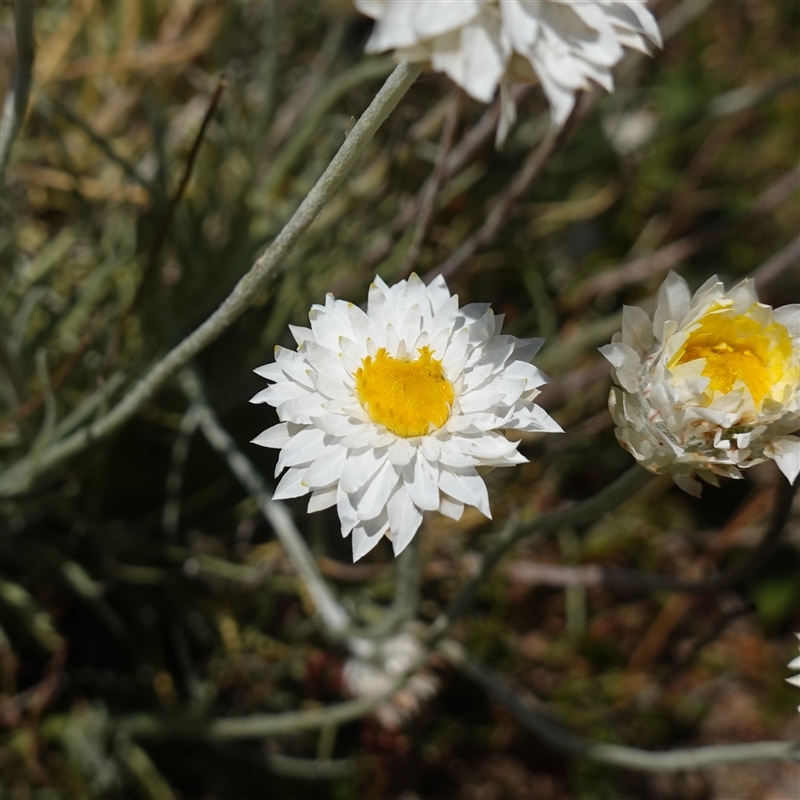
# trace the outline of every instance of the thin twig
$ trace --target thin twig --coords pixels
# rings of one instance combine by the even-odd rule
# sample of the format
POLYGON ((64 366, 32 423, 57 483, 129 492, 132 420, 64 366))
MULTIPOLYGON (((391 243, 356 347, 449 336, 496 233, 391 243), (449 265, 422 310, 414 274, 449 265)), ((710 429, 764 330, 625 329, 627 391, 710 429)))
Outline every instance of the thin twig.
POLYGON ((676 749, 671 751, 653 752, 617 744, 593 743, 571 732, 547 712, 524 702, 502 677, 486 667, 473 661, 454 643, 448 642, 448 654, 461 671, 484 688, 511 711, 520 722, 555 748, 574 756, 629 769, 648 772, 670 772, 706 768, 733 763, 768 761, 800 761, 800 745, 796 742, 768 741, 676 749))
POLYGON ((563 129, 551 128, 537 147, 528 155, 519 172, 506 191, 498 198, 489 211, 483 224, 477 232, 466 239, 458 249, 448 259, 425 276, 427 282, 439 275, 449 278, 462 267, 475 255, 479 248, 493 241, 510 216, 520 198, 524 195, 541 172, 550 156, 556 149, 562 138, 563 129))
POLYGON ((339 703, 322 708, 271 714, 256 714, 240 717, 218 718, 205 724, 196 720, 163 720, 147 715, 139 715, 120 719, 116 725, 131 736, 149 738, 180 737, 225 740, 257 739, 295 733, 305 730, 313 730, 332 725, 340 725, 365 716, 392 697, 405 682, 405 676, 395 680, 387 690, 380 694, 339 703))
POLYGON ((778 277, 789 268, 800 263, 800 234, 782 249, 767 260, 757 268, 752 276, 756 292, 761 296, 778 277))
POLYGON ((423 194, 414 235, 404 262, 399 272, 399 277, 407 278, 415 268, 418 261, 436 209, 436 198, 442 183, 447 155, 451 148, 459 118, 461 102, 461 91, 457 86, 454 92, 454 98, 445 122, 432 174, 429 180, 425 182, 423 194))
POLYGON ((323 174, 277 237, 240 280, 226 299, 211 316, 159 361, 126 395, 118 404, 100 419, 47 448, 35 463, 30 457, 21 458, 3 477, 3 494, 10 494, 26 488, 35 476, 85 449, 91 443, 110 434, 130 419, 170 377, 213 341, 242 315, 275 272, 283 266, 290 252, 349 173, 367 144, 418 76, 420 67, 404 63, 399 64, 352 130, 323 174))
POLYGON ((149 250, 149 255, 133 295, 123 310, 117 323, 115 334, 111 337, 107 351, 107 362, 115 362, 120 343, 127 321, 134 312, 142 298, 149 276, 153 273, 164 245, 175 212, 185 192, 191 178, 195 162, 208 126, 215 113, 227 84, 226 78, 221 74, 211 95, 204 115, 188 156, 185 162, 182 176, 162 218, 159 228, 149 250))
MULTIPOLYGON (((207 106, 206 111, 184 166, 183 174, 162 220, 157 234, 150 248, 147 271, 152 269, 159 256, 171 224, 175 211, 183 196, 191 178, 195 162, 207 129, 215 113, 227 84, 226 78, 222 74, 218 79, 207 106)), ((146 271, 140 283, 140 289, 146 275, 146 271)))
POLYGON ((17 55, 13 89, 6 97, 0 122, 0 183, 2 181, 13 143, 18 133, 26 114, 32 81, 32 73, 35 51, 35 44, 33 28, 34 0, 18 0, 14 5, 15 32, 17 55))
POLYGON ((56 97, 51 95, 46 98, 46 102, 51 104, 55 111, 84 133, 109 159, 123 170, 127 176, 144 188, 152 196, 158 198, 160 193, 157 185, 144 178, 134 166, 116 152, 107 139, 95 131, 90 125, 56 97))
POLYGON ((800 185, 800 168, 793 168, 758 196, 749 208, 727 221, 703 231, 691 234, 667 245, 655 252, 632 260, 589 279, 577 287, 566 300, 571 308, 582 308, 598 297, 616 292, 664 273, 703 248, 719 241, 744 222, 770 212, 792 195, 800 185))
MULTIPOLYGON (((77 366, 91 343, 93 337, 89 334, 85 334, 80 341, 78 346, 64 363, 50 379, 50 389, 54 392, 58 390, 77 366)), ((0 427, 22 421, 40 408, 45 401, 45 394, 43 390, 39 390, 16 409, 0 423, 0 427)))
POLYGON ((327 631, 332 635, 342 634, 352 624, 349 615, 337 600, 328 584, 319 572, 316 563, 301 534, 295 525, 285 504, 272 499, 272 493, 256 468, 238 449, 227 431, 223 428, 206 400, 198 377, 189 369, 180 374, 181 387, 194 407, 198 425, 208 441, 225 459, 231 471, 257 503, 262 513, 271 525, 308 592, 327 631))
POLYGON ((170 467, 165 486, 165 502, 162 517, 162 529, 166 539, 174 541, 178 533, 181 505, 181 493, 186 463, 190 448, 192 438, 200 422, 200 415, 196 406, 192 404, 182 417, 177 437, 172 448, 170 467))
MULTIPOLYGON (((495 133, 500 112, 500 100, 486 110, 481 118, 462 138, 447 155, 444 164, 442 182, 446 183, 460 173, 474 157, 479 150, 489 142, 495 133)), ((389 255, 398 237, 402 234, 418 215, 434 177, 430 175, 411 202, 405 204, 391 225, 389 234, 385 240, 364 255, 364 262, 368 268, 372 269, 389 255)), ((512 98, 516 104, 533 88, 528 85, 518 85, 511 88, 512 98)))
POLYGON ((740 584, 756 573, 774 549, 789 518, 794 494, 798 488, 781 479, 770 523, 762 539, 753 551, 719 574, 699 580, 690 580, 637 570, 597 565, 568 566, 523 562, 512 565, 508 573, 512 581, 520 583, 562 587, 577 586, 588 588, 602 586, 628 594, 646 594, 659 591, 665 591, 692 594, 715 594, 740 584))
POLYGON ((447 609, 436 618, 428 630, 427 637, 429 641, 436 641, 443 635, 456 619, 468 609, 482 584, 503 557, 517 541, 526 536, 536 533, 554 534, 563 527, 578 527, 602 517, 606 513, 613 510, 649 482, 654 476, 636 465, 592 497, 570 507, 524 521, 519 521, 513 514, 494 544, 483 557, 479 568, 452 600, 447 609))

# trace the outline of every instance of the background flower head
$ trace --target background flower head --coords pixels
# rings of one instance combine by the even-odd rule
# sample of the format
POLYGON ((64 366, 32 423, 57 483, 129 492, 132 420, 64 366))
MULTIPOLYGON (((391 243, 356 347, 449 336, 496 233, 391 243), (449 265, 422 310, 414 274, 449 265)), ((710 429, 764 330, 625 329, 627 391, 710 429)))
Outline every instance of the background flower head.
POLYGON ((276 361, 255 371, 274 383, 251 400, 276 406, 281 422, 252 440, 257 444, 281 449, 275 475, 286 470, 274 494, 277 500, 310 494, 309 512, 336 505, 343 536, 352 535, 354 561, 369 552, 384 535, 391 537, 396 555, 405 548, 421 524, 423 511, 436 510, 457 520, 467 504, 490 516, 488 494, 478 467, 508 466, 526 461, 502 430, 560 431, 560 427, 533 401, 546 378, 530 361, 543 340, 522 340, 500 333, 503 317, 494 315, 488 304, 472 304, 459 308, 457 296, 450 294, 442 277, 427 286, 415 275, 390 287, 377 277, 370 289, 367 310, 328 295, 325 304, 311 307, 309 328, 292 327, 298 350, 276 348, 276 361))
POLYGON ((644 466, 654 473, 669 472, 683 489, 697 495, 701 489, 693 474, 713 483, 715 475, 742 477, 739 470, 773 458, 791 483, 800 471, 800 438, 793 435, 800 427, 800 305, 789 305, 774 309, 759 302, 750 279, 726 292, 722 283, 714 276, 692 295, 685 280, 671 272, 659 290, 653 320, 640 308, 624 307, 622 332, 600 351, 612 363, 617 387, 612 388, 609 403, 619 441, 644 466))
MULTIPOLYGON (((574 106, 576 92, 596 83, 610 92, 613 88, 612 70, 629 47, 647 53, 649 44, 662 46, 658 25, 642 0, 429 0, 356 0, 357 9, 378 21, 366 49, 371 52, 394 50, 399 59, 428 62, 436 70, 443 71, 477 101, 491 102, 499 85, 505 90, 511 81, 539 81, 548 97, 555 125, 563 125, 574 106)), ((514 105, 504 90, 501 129, 506 130, 513 121, 514 105)))

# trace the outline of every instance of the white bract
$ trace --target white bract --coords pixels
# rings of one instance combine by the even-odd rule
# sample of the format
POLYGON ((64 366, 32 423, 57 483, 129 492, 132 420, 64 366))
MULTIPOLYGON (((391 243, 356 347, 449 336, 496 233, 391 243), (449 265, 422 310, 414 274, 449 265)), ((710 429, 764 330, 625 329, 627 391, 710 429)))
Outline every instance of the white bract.
POLYGON ((378 277, 370 288, 367 311, 328 294, 325 305, 314 305, 309 314, 311 328, 291 327, 298 351, 276 347, 275 362, 255 370, 274 384, 258 393, 251 402, 274 405, 281 422, 253 439, 256 444, 281 449, 275 475, 286 469, 274 495, 277 500, 310 494, 309 513, 336 505, 343 537, 352 534, 354 561, 369 552, 385 534, 392 540, 395 554, 402 552, 420 526, 424 510, 437 511, 459 520, 466 503, 491 517, 487 490, 478 468, 514 465, 526 460, 502 434, 504 428, 525 431, 561 431, 560 427, 533 401, 546 378, 530 361, 543 340, 522 340, 500 333, 503 315, 495 316, 487 304, 471 304, 461 308, 441 277, 427 286, 415 275, 390 287, 378 277))
POLYGON ((439 680, 427 669, 420 669, 425 659, 425 651, 416 636, 404 632, 380 641, 358 639, 351 642, 353 655, 345 661, 342 673, 342 682, 347 693, 355 697, 376 697, 390 694, 401 678, 412 671, 416 671, 383 703, 375 708, 375 714, 382 726, 388 729, 397 729, 407 718, 419 712, 421 704, 435 695, 439 686, 439 680))
POLYGON ((378 21, 366 48, 369 53, 393 50, 399 60, 430 63, 433 69, 445 73, 475 99, 489 103, 500 85, 503 104, 499 139, 504 137, 516 114, 507 89, 511 81, 540 82, 550 103, 554 124, 563 125, 574 107, 576 91, 588 89, 593 81, 608 91, 613 91, 612 68, 620 61, 626 47, 648 53, 648 42, 661 46, 662 40, 657 23, 642 0, 355 0, 358 10, 378 21))
MULTIPOLYGON (((790 661, 788 665, 789 669, 800 670, 800 656, 799 656, 790 661)), ((795 686, 800 687, 800 674, 796 674, 786 679, 786 681, 795 686)), ((794 635, 800 640, 800 632, 794 635)), ((798 706, 798 712, 800 712, 800 703, 798 706)))
POLYGON ((623 310, 622 332, 600 350, 611 363, 617 387, 612 388, 609 404, 621 445, 652 473, 671 473, 679 487, 699 497, 700 485, 694 475, 716 485, 716 475, 741 478, 741 470, 772 458, 791 483, 800 471, 800 438, 794 434, 800 429, 800 305, 788 305, 775 309, 758 302, 751 279, 745 280, 728 292, 715 276, 691 295, 686 281, 671 272, 658 292, 656 310, 652 320, 642 309, 626 306, 623 310))

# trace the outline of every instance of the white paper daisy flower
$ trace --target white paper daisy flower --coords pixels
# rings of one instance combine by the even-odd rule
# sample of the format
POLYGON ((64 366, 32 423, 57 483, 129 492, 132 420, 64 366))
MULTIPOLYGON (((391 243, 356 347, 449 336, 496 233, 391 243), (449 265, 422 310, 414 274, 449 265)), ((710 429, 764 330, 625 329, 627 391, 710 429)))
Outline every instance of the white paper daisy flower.
POLYGON ((328 294, 325 305, 314 305, 309 314, 311 328, 291 327, 298 351, 276 347, 275 362, 255 370, 274 384, 255 395, 251 402, 275 405, 281 422, 253 439, 256 444, 281 449, 275 475, 286 470, 274 494, 277 500, 310 494, 309 513, 336 505, 343 536, 352 535, 354 561, 368 553, 384 535, 392 540, 395 554, 402 552, 419 528, 424 511, 437 511, 458 520, 466 503, 491 517, 487 490, 478 468, 514 465, 526 460, 503 435, 504 428, 525 431, 561 431, 560 427, 533 401, 547 377, 529 362, 542 344, 542 339, 522 340, 500 333, 503 315, 495 316, 487 304, 471 304, 459 309, 457 296, 450 294, 442 277, 427 286, 415 275, 390 287, 378 278, 370 288, 367 311, 328 294))
POLYGON ((513 123, 514 107, 506 90, 511 81, 540 82, 550 102, 554 124, 563 125, 574 106, 576 92, 595 83, 612 92, 613 86, 612 70, 628 47, 648 53, 648 44, 663 45, 658 25, 642 0, 355 0, 358 10, 378 21, 367 47, 368 52, 394 51, 399 60, 430 63, 433 69, 445 73, 475 99, 489 103, 500 85, 504 102, 501 126, 505 131, 513 123))
POLYGON ((716 485, 716 475, 742 478, 740 470, 772 458, 791 483, 800 471, 800 438, 794 434, 800 429, 800 304, 775 308, 759 303, 751 280, 745 280, 728 292, 715 276, 691 295, 686 281, 671 272, 659 290, 653 320, 640 308, 624 307, 621 333, 599 351, 611 362, 617 387, 612 388, 609 403, 619 442, 647 469, 655 473, 671 473, 679 487, 699 497, 700 485, 694 474, 716 485))
MULTIPOLYGON (((785 679, 787 682, 795 686, 800 687, 800 674, 797 674, 785 679)), ((788 665, 789 669, 800 670, 800 656, 799 656, 790 661, 788 665)), ((795 633, 796 637, 800 640, 800 633, 795 633)), ((798 712, 800 712, 800 703, 798 706, 798 712)))

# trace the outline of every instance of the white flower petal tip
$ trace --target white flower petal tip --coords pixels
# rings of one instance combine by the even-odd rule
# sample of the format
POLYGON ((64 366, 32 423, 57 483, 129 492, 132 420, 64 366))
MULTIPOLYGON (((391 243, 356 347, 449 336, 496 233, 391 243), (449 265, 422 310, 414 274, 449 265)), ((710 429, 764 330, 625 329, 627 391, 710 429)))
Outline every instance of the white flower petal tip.
POLYGON ((516 465, 526 460, 502 433, 507 430, 554 432, 562 430, 534 400, 546 378, 529 360, 542 343, 501 334, 502 320, 487 306, 473 304, 460 308, 441 277, 427 286, 415 275, 390 287, 377 277, 370 289, 367 311, 329 296, 324 306, 314 306, 310 313, 311 328, 293 329, 298 350, 276 349, 276 361, 256 371, 273 383, 253 399, 276 407, 280 422, 257 436, 252 443, 280 450, 276 474, 285 471, 273 495, 280 500, 311 494, 309 513, 336 505, 343 536, 351 536, 354 561, 364 557, 385 537, 390 538, 395 555, 400 555, 419 530, 425 511, 437 511, 458 520, 467 504, 491 518, 488 491, 477 469, 516 465))
POLYGON ((685 280, 671 272, 660 287, 652 322, 642 310, 624 308, 622 333, 600 351, 612 365, 612 374, 617 386, 611 389, 609 404, 620 444, 643 466, 655 474, 670 473, 681 488, 698 497, 702 488, 695 475, 712 484, 717 476, 741 478, 740 470, 772 459, 792 484, 800 473, 800 368, 800 306, 786 306, 776 309, 759 303, 751 281, 745 281, 727 291, 714 276, 692 295, 685 280))
POLYGON ((511 82, 540 82, 550 104, 554 125, 563 126, 575 105, 576 93, 596 84, 611 92, 614 87, 612 71, 628 48, 649 54, 651 46, 663 46, 658 24, 646 6, 645 0, 438 0, 354 0, 359 11, 377 21, 367 49, 370 53, 393 50, 399 59, 429 63, 433 69, 445 73, 477 101, 490 102, 500 86, 501 108, 497 141, 500 146, 515 120, 515 108, 508 89, 511 82))
MULTIPOLYGON (((788 669, 800 670, 800 655, 790 661, 788 665, 788 669)), ((800 688, 800 674, 798 674, 785 679, 789 683, 800 688)), ((800 640, 800 633, 795 633, 796 637, 800 640)), ((798 705, 798 712, 800 712, 800 705, 798 705)))

